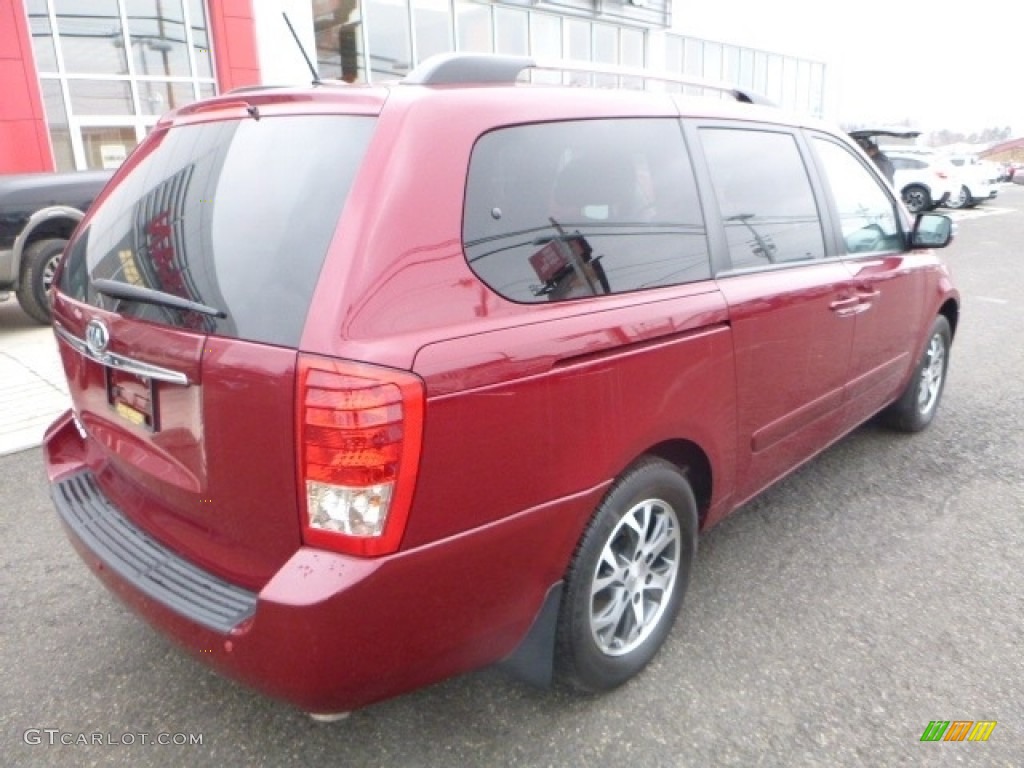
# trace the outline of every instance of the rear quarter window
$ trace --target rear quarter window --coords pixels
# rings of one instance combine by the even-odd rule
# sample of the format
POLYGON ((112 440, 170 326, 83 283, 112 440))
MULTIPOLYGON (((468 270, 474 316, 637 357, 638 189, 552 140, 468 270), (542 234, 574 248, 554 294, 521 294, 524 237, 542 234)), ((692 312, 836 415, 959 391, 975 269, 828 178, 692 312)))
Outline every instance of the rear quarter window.
POLYGON ((625 292, 708 279, 710 270, 706 233, 691 166, 678 122, 669 118, 573 121, 517 126, 493 131, 480 138, 472 153, 465 204, 463 235, 466 256, 473 271, 495 292, 515 302, 534 303, 625 292))
POLYGON ((895 157, 889 157, 896 170, 918 170, 927 168, 927 163, 918 159, 895 157))

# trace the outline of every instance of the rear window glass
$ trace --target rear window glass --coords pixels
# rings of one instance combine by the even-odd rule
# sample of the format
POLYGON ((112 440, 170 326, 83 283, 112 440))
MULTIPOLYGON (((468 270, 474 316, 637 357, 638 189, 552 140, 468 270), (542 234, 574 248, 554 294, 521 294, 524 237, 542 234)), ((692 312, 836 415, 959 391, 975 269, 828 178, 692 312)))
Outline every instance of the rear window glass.
POLYGON ((463 233, 466 256, 473 271, 496 292, 512 301, 536 303, 623 292, 709 279, 710 269, 706 233, 691 165, 678 121, 671 119, 616 119, 560 122, 509 127, 485 135, 476 143, 471 160, 465 206, 463 233))
POLYGON ((121 180, 74 243, 61 276, 60 289, 73 298, 140 319, 225 336, 294 347, 299 340, 322 263, 375 123, 374 117, 305 115, 217 122, 174 128, 156 139, 143 159, 121 180), (219 310, 224 316, 99 294, 90 281, 100 278, 162 292, 219 310))

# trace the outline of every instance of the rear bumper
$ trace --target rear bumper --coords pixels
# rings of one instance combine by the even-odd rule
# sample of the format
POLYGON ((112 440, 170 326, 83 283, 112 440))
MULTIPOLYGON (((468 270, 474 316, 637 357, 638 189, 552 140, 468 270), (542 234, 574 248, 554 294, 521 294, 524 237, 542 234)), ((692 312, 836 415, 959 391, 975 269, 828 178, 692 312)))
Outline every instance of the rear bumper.
POLYGON ((189 620, 207 629, 223 634, 240 625, 256 612, 257 594, 229 583, 183 559, 130 521, 104 496, 91 472, 83 469, 51 485, 51 496, 64 526, 95 558, 116 574, 125 585, 170 608, 189 620))
POLYGON ((199 660, 260 691, 314 713, 346 712, 503 659, 515 650, 539 612, 548 589, 561 578, 579 536, 604 487, 515 515, 498 523, 416 549, 368 560, 302 546, 258 592, 245 590, 195 566, 134 525, 105 496, 86 468, 75 463, 74 443, 79 440, 69 413, 48 430, 45 447, 52 494, 66 533, 81 557, 110 590, 161 632, 167 634, 199 660))

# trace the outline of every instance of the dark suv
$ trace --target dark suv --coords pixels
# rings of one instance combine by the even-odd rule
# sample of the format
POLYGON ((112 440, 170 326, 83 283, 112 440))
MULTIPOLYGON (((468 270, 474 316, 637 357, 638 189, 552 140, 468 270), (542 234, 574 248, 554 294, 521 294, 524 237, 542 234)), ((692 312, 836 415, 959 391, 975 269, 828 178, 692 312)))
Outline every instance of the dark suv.
POLYGON ((50 323, 50 309, 48 295, 57 263, 71 234, 92 202, 112 175, 113 171, 85 171, 81 172, 43 173, 0 176, 0 299, 8 291, 15 291, 20 305, 29 316, 41 323, 50 323))
POLYGON ((959 310, 950 275, 931 249, 950 242, 950 219, 933 213, 911 218, 866 156, 837 129, 763 106, 670 94, 517 83, 530 59, 453 55, 433 59, 394 85, 250 90, 191 105, 162 118, 80 225, 55 280, 55 329, 74 405, 46 435, 47 467, 58 514, 79 553, 118 596, 197 657, 233 677, 318 715, 344 712, 483 665, 502 662, 538 683, 553 675, 586 692, 613 688, 643 669, 665 639, 681 606, 700 532, 876 413, 899 430, 920 431, 936 414, 959 310))

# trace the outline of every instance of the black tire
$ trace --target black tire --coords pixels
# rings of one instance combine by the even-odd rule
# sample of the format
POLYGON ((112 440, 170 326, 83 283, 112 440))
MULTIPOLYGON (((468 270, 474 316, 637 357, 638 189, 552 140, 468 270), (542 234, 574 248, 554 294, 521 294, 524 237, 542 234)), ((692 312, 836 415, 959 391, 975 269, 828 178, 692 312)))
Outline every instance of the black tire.
POLYGON ((946 203, 948 207, 955 209, 965 208, 970 206, 971 198, 968 188, 963 184, 955 196, 951 196, 946 203))
POLYGON ((921 212, 929 210, 934 207, 930 193, 923 185, 913 184, 903 189, 902 194, 902 199, 908 211, 915 214, 921 212))
POLYGON ((944 388, 950 353, 952 335, 948 320, 940 314, 934 322, 923 352, 911 378, 901 397, 882 412, 882 419, 886 425, 896 430, 913 433, 925 429, 933 421, 944 388))
POLYGON ((17 291, 17 298, 22 308, 31 317, 42 324, 49 324, 51 320, 49 293, 56 267, 67 243, 63 238, 53 238, 34 241, 27 246, 23 252, 19 287, 17 291))
POLYGON ((677 616, 688 582, 697 544, 698 515, 694 494, 684 474, 669 462, 651 456, 637 463, 617 480, 595 512, 569 566, 557 626, 555 667, 558 680, 582 692, 599 692, 618 687, 642 670, 660 649, 677 616))

